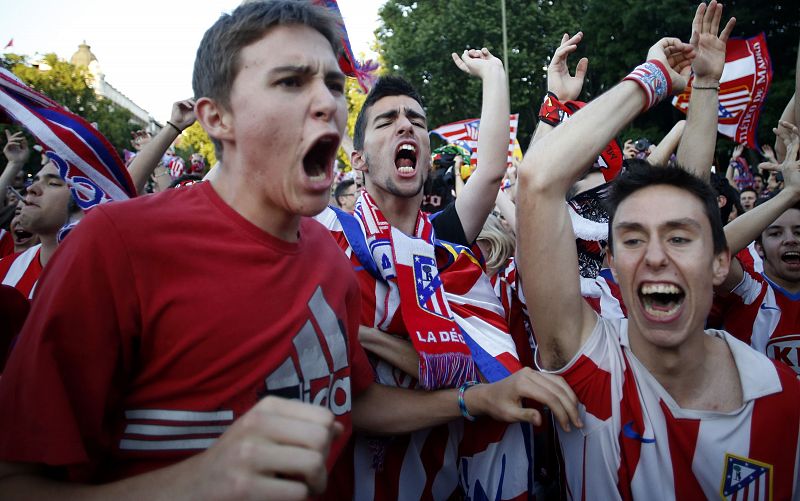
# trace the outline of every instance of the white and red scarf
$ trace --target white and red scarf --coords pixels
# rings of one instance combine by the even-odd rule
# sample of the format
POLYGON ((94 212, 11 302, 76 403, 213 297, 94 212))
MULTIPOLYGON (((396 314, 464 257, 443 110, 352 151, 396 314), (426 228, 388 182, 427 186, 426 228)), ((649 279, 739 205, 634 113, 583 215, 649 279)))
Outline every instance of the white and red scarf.
POLYGON ((474 376, 474 366, 461 364, 461 354, 468 356, 485 379, 491 382, 504 378, 521 367, 504 315, 504 310, 494 293, 492 285, 475 256, 465 247, 437 240, 428 215, 419 212, 413 238, 390 226, 372 198, 365 193, 356 203, 354 216, 330 207, 316 218, 332 232, 348 254, 353 256, 373 279, 375 307, 372 325, 385 332, 407 332, 420 356, 420 383, 424 388, 455 387, 474 376))

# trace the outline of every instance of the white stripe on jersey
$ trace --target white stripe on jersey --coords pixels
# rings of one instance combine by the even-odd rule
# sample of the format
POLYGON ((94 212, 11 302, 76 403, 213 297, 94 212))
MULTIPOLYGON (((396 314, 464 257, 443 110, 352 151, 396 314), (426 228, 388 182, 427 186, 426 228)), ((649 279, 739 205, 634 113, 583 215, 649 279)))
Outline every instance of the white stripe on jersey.
POLYGON ((16 286, 18 282, 22 279, 26 271, 31 264, 42 244, 37 244, 18 255, 11 265, 8 271, 2 281, 2 285, 16 286))

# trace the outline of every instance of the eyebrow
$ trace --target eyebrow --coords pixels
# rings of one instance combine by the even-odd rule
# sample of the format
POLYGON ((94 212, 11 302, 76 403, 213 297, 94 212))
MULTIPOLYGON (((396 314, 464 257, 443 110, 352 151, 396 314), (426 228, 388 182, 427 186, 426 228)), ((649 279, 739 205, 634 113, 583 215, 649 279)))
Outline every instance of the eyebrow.
MULTIPOLYGON (((692 228, 696 230, 701 230, 702 228, 701 224, 692 218, 682 218, 680 219, 667 221, 659 225, 659 229, 665 229, 667 230, 692 228)), ((635 222, 620 222, 614 224, 613 228, 622 231, 646 231, 642 224, 635 222)))
POLYGON ((50 180, 55 179, 63 182, 63 178, 59 175, 55 174, 36 174, 33 179, 34 182, 41 180, 50 180))
MULTIPOLYGON (((393 109, 375 116, 372 123, 382 119, 390 119, 395 120, 399 115, 399 109, 393 109)), ((421 119, 427 123, 427 119, 424 115, 419 113, 413 109, 408 107, 404 107, 403 111, 406 116, 413 119, 421 119)))
MULTIPOLYGON (((269 73, 272 75, 284 73, 298 74, 306 76, 314 74, 315 70, 309 65, 285 65, 271 69, 269 73)), ((325 73, 325 79, 332 79, 344 81, 346 76, 340 71, 336 70, 332 70, 325 73)))

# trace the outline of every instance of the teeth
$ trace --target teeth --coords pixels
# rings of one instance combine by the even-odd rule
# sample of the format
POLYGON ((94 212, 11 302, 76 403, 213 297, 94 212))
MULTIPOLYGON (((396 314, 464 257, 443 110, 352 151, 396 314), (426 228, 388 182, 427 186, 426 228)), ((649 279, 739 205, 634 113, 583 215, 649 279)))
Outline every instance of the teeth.
POLYGON ((680 289, 676 286, 672 284, 646 284, 642 286, 641 290, 643 294, 680 294, 680 289))
POLYGON ((412 167, 400 167, 397 169, 399 173, 406 174, 410 174, 414 172, 414 168, 412 167))
POLYGON ((677 312, 681 305, 680 303, 675 303, 671 308, 667 309, 659 308, 649 301, 645 300, 643 304, 648 314, 654 317, 659 318, 664 318, 673 315, 677 312))
POLYGON ((308 176, 310 180, 314 182, 318 181, 322 181, 326 179, 326 174, 327 173, 323 172, 322 173, 314 175, 310 175, 308 176))
POLYGON ((404 144, 400 146, 399 150, 407 150, 415 153, 416 151, 416 149, 413 145, 409 144, 404 144))

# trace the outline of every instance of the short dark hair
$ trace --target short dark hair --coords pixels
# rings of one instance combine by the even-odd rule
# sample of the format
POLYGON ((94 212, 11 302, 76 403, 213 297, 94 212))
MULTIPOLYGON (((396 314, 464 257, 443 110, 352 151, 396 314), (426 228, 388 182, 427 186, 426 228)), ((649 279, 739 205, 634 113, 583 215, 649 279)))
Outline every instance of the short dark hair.
POLYGON ((355 181, 352 179, 345 179, 338 184, 334 190, 334 198, 337 204, 340 204, 339 197, 343 196, 345 191, 350 187, 355 185, 355 181))
POLYGON ((739 192, 740 195, 746 192, 750 192, 754 193, 758 198, 758 194, 756 190, 751 186, 745 186, 747 187, 743 187, 739 192))
POLYGON ((355 150, 362 150, 364 145, 365 134, 367 122, 367 112, 377 101, 385 97, 394 96, 407 96, 417 101, 420 105, 424 107, 422 99, 419 94, 408 81, 398 76, 385 76, 379 78, 367 96, 359 113, 355 124, 354 131, 353 142, 355 150))
POLYGON ((660 185, 672 186, 683 190, 695 196, 702 203, 711 227, 714 253, 719 254, 728 248, 717 202, 717 195, 709 184, 680 167, 654 166, 643 160, 630 160, 627 165, 627 170, 616 178, 613 182, 606 203, 609 215, 608 228, 608 242, 609 252, 613 254, 613 224, 618 206, 631 195, 644 188, 660 185))
MULTIPOLYGON (((316 30, 327 39, 337 57, 341 51, 341 34, 337 20, 327 9, 314 5, 307 1, 287 0, 254 0, 243 3, 230 14, 223 14, 205 34, 198 48, 194 66, 192 82, 195 98, 207 97, 213 99, 225 108, 230 106, 230 93, 234 80, 240 69, 240 60, 239 55, 242 49, 262 38, 271 27, 283 25, 304 25, 316 30)), ((222 157, 222 144, 212 137, 218 159, 222 157)))

